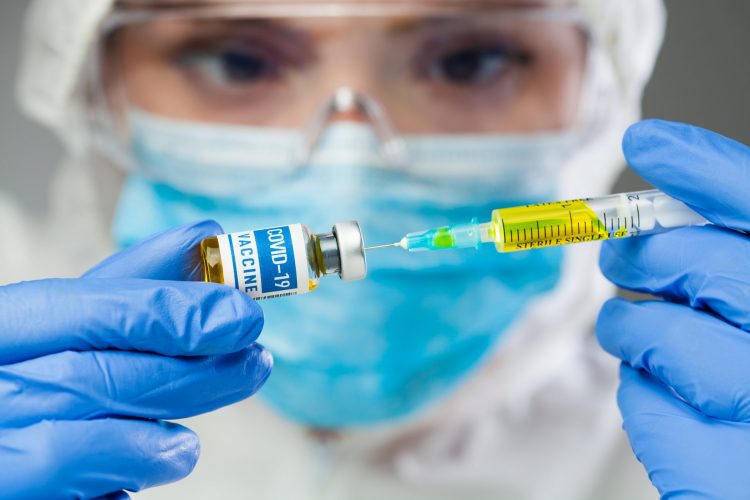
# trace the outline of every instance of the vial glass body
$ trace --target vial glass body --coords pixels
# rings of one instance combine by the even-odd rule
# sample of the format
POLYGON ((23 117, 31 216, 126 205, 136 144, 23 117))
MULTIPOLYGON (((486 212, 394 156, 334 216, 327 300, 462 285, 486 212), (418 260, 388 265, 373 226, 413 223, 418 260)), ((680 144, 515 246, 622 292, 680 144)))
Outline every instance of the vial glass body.
POLYGON ((342 262, 350 270, 348 275, 355 275, 350 279, 362 279, 366 273, 366 264, 364 260, 364 246, 358 224, 351 222, 337 224, 331 233, 315 234, 306 226, 299 224, 219 235, 205 239, 200 243, 200 248, 205 281, 223 284, 237 288, 257 299, 261 299, 307 293, 316 289, 322 276, 339 274, 343 277, 342 262), (361 257, 356 249, 362 247, 361 257), (337 227, 341 235, 337 235, 337 227))

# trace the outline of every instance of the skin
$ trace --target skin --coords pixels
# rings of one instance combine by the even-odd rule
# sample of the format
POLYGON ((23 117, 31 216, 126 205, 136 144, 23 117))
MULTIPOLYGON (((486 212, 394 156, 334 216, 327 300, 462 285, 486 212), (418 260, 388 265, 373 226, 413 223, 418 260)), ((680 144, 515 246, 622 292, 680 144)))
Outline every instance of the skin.
MULTIPOLYGON (((303 127, 338 87, 347 86, 374 98, 384 106, 391 122, 402 133, 523 133, 563 129, 575 125, 586 62, 586 38, 581 29, 571 24, 510 20, 506 17, 469 23, 459 20, 424 23, 424 16, 399 16, 374 18, 278 19, 264 23, 232 22, 224 20, 163 20, 127 26, 116 31, 106 45, 105 79, 111 105, 120 113, 126 106, 135 106, 159 115, 184 120, 286 127, 303 127), (184 54, 194 50, 197 41, 211 40, 213 52, 227 50, 212 44, 225 43, 233 47, 237 40, 254 51, 271 39, 270 57, 262 48, 261 57, 284 62, 278 74, 249 85, 225 85, 184 54), (518 61, 505 62, 504 69, 484 83, 461 86, 432 77, 433 61, 440 61, 457 50, 500 43, 518 53, 518 61)), ((132 0, 118 4, 128 9, 174 9, 178 1, 141 2, 132 0)), ((560 6, 566 3, 495 0, 492 6, 560 6)), ((350 112, 335 119, 365 120, 359 112, 350 112)), ((223 3, 215 0, 193 1, 193 5, 206 7, 223 3)), ((246 0, 247 6, 279 5, 275 2, 246 0)), ((405 5, 402 1, 392 0, 379 3, 396 7, 405 5)), ((435 5, 433 1, 410 2, 418 7, 435 5)), ((295 3, 315 5, 312 0, 295 3)), ((358 4, 355 0, 340 3, 358 4)))

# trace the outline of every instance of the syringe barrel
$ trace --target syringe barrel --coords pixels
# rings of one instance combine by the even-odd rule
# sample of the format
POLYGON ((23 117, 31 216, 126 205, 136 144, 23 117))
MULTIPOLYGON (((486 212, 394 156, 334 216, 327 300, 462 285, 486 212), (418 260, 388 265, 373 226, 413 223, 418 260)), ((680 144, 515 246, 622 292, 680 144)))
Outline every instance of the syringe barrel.
POLYGON ((494 240, 498 251, 507 252, 642 235, 657 233, 678 227, 707 224, 706 220, 683 203, 657 190, 648 190, 593 198, 579 199, 500 209, 493 212, 494 240))

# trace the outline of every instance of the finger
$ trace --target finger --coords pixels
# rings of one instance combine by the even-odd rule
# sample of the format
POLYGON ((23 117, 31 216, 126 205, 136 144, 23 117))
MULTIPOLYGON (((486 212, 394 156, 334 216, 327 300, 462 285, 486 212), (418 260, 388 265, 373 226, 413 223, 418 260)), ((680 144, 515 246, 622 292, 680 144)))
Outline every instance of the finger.
POLYGON ((652 302, 633 303, 620 299, 612 299, 603 306, 596 327, 598 340, 605 350, 636 369, 645 371, 673 390, 690 405, 708 416, 731 421, 750 422, 750 336, 710 314, 667 302, 652 302))
POLYGON ((154 352, 166 355, 208 355, 234 352, 246 347, 256 340, 263 326, 263 316, 258 304, 246 295, 229 287, 207 283, 175 282, 144 280, 75 279, 35 281, 0 287, 0 365, 67 350, 114 349, 154 352))
POLYGON ((0 491, 9 498, 90 498, 109 494, 120 490, 139 491, 145 488, 176 481, 188 475, 196 464, 199 453, 198 437, 190 430, 175 424, 138 420, 103 419, 90 421, 46 421, 23 429, 4 430, 0 432, 0 461, 3 465, 3 472, 0 476, 0 491))
POLYGON ((83 275, 89 278, 143 278, 163 280, 175 280, 198 281, 203 278, 199 246, 203 239, 220 234, 224 231, 217 222, 209 220, 189 224, 155 235, 108 258, 83 275))
POLYGON ((680 498, 745 498, 749 484, 738 484, 735 478, 746 477, 746 461, 737 460, 735 454, 727 453, 727 447, 734 449, 750 449, 750 427, 746 424, 730 423, 708 418, 675 397, 670 390, 648 374, 623 365, 621 369, 621 384, 618 393, 618 402, 633 451, 640 462, 647 465, 650 479, 661 494, 680 492, 680 498), (696 457, 711 457, 700 462, 700 466, 696 466, 696 457), (708 484, 713 489, 712 493, 704 490, 708 484))
POLYGON ((653 185, 685 203, 712 222, 729 228, 748 231, 750 227, 750 197, 746 196, 750 188, 750 148, 738 142, 709 131, 694 126, 658 120, 648 120, 633 125, 626 133, 623 143, 623 150, 628 162, 636 172, 653 185))
POLYGON ((710 310, 731 323, 750 332, 750 309, 747 304, 750 293, 750 239, 728 230, 715 226, 707 226, 681 229, 650 237, 629 239, 609 242, 603 246, 599 263, 605 276, 619 286, 632 290, 654 294, 673 301, 689 303, 693 308, 710 310))
POLYGON ((0 367, 0 407, 4 408, 2 421, 5 426, 22 427, 43 420, 71 420, 99 418, 109 416, 124 416, 157 419, 177 419, 201 414, 244 399, 255 393, 267 379, 272 367, 272 356, 259 345, 255 344, 239 352, 221 356, 173 358, 150 354, 121 351, 69 351, 10 365, 0 367), (22 390, 23 398, 17 397, 22 390))

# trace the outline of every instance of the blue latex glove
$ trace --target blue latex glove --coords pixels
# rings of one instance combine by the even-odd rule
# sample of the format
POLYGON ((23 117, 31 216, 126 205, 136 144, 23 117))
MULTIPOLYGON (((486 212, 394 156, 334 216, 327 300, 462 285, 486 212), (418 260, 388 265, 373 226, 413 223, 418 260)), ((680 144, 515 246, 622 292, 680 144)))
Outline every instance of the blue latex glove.
POLYGON ((652 184, 691 206, 717 226, 685 228, 654 236, 606 243, 601 254, 601 267, 608 278, 622 287, 658 295, 665 300, 632 303, 619 299, 610 300, 601 311, 596 329, 601 345, 609 352, 623 360, 618 400, 631 446, 663 498, 750 499, 750 269, 750 236, 733 230, 750 231, 750 148, 700 128, 658 121, 646 121, 631 127, 624 140, 624 151, 629 162, 636 171, 652 184))
POLYGON ((160 421, 193 416, 240 400, 254 393, 268 377, 272 363, 270 355, 254 342, 263 327, 263 316, 257 304, 247 296, 226 286, 186 281, 198 279, 201 273, 195 247, 202 238, 222 232, 216 223, 208 222, 183 227, 161 234, 108 259, 80 279, 48 280, 0 286, 0 497, 9 498, 128 498, 122 490, 134 491, 179 479, 190 473, 199 455, 199 440, 188 428, 160 421))

